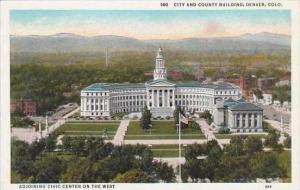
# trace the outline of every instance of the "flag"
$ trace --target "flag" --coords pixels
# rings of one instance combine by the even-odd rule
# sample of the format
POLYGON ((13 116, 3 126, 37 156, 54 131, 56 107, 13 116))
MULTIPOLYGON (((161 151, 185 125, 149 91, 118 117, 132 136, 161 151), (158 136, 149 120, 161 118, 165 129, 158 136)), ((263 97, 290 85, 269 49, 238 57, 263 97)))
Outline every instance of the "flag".
POLYGON ((180 119, 180 123, 188 124, 188 118, 187 118, 182 115, 181 115, 180 119))

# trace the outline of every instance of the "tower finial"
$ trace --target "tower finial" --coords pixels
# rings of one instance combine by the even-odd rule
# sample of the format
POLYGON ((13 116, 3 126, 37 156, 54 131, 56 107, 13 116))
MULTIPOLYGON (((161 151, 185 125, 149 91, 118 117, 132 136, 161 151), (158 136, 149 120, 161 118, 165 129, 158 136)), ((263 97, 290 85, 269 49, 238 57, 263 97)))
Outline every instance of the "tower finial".
POLYGON ((164 62, 163 51, 161 47, 160 46, 157 52, 156 61, 154 72, 154 80, 159 79, 166 79, 167 75, 167 72, 165 68, 164 62))

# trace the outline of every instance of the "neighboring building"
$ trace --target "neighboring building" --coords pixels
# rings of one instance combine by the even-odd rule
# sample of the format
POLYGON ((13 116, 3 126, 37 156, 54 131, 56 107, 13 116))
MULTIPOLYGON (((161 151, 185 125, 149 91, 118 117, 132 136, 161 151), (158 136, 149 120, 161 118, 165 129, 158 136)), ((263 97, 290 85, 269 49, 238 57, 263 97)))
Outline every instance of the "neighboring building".
POLYGON ((254 93, 253 96, 253 102, 255 103, 259 103, 265 105, 271 105, 273 102, 272 98, 272 94, 264 93, 263 92, 262 97, 260 100, 254 93))
POLYGON ((257 81, 257 87, 261 90, 269 90, 275 83, 275 78, 273 77, 268 77, 266 78, 259 78, 257 81))
POLYGON ((168 76, 170 79, 178 81, 178 80, 182 80, 184 76, 183 72, 174 70, 175 71, 172 71, 168 72, 168 76))
POLYGON ((274 100, 273 105, 273 106, 278 108, 281 107, 281 102, 278 100, 274 100))
POLYGON ((256 89, 257 87, 257 77, 253 75, 251 76, 235 78, 226 79, 223 81, 228 82, 239 86, 241 91, 242 96, 247 97, 245 98, 251 97, 253 89, 256 89))
POLYGON ((10 106, 11 113, 14 113, 18 111, 24 114, 25 115, 36 115, 36 112, 37 106, 36 102, 30 99, 24 99, 18 100, 12 99, 11 102, 10 106))
POLYGON ((262 94, 263 98, 263 101, 265 105, 271 105, 273 101, 272 98, 272 94, 262 94))
POLYGON ((226 100, 218 100, 214 107, 213 116, 213 125, 220 129, 222 127, 226 128, 230 128, 230 132, 262 132, 263 130, 262 126, 263 114, 263 109, 251 103, 248 103, 241 99, 239 100, 228 99, 226 100))
POLYGON ((286 86, 284 85, 289 86, 291 85, 291 75, 289 74, 285 76, 280 79, 275 85, 278 86, 286 86))
POLYGON ((251 96, 252 94, 253 89, 256 89, 257 87, 257 77, 255 76, 250 76, 246 77, 240 77, 240 81, 238 82, 240 82, 239 86, 241 90, 242 96, 247 97, 251 96))
POLYGON ((161 48, 159 48, 156 58, 155 67, 153 74, 153 79, 144 83, 132 84, 134 83, 123 83, 119 84, 99 83, 93 84, 85 88, 81 92, 81 116, 96 117, 110 117, 115 114, 121 112, 127 113, 132 112, 141 112, 146 105, 154 117, 162 116, 160 117, 173 116, 176 105, 180 106, 186 111, 202 112, 207 110, 211 112, 213 111, 213 107, 216 102, 216 99, 240 99, 240 91, 238 86, 228 83, 216 83, 204 84, 196 81, 184 83, 167 80, 167 72, 164 61, 163 52, 161 48))

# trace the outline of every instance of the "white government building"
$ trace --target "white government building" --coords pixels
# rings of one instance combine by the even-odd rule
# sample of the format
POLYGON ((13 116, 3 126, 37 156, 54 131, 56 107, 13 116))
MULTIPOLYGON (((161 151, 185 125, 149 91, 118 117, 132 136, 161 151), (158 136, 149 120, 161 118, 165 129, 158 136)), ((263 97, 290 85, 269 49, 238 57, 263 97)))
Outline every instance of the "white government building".
POLYGON ((240 99, 240 91, 239 87, 229 83, 219 82, 218 83, 204 84, 196 81, 190 82, 175 82, 167 79, 167 75, 162 48, 159 48, 157 53, 153 75, 153 80, 148 81, 145 83, 96 83, 84 88, 81 92, 81 116, 86 117, 110 117, 117 113, 124 112, 122 113, 141 112, 146 105, 151 112, 153 117, 165 117, 169 116, 172 117, 176 106, 180 106, 183 110, 191 112, 203 112, 207 110, 212 113, 216 104, 217 100, 224 100, 231 99, 236 100, 240 99))

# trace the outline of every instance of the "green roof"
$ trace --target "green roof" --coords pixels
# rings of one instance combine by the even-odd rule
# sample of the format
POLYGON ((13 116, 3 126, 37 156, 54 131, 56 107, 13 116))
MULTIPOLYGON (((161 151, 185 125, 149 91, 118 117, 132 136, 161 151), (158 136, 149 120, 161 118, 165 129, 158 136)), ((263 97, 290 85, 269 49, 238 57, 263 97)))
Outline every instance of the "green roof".
MULTIPOLYGON (((159 79, 157 80, 150 80, 146 82, 146 84, 149 84, 157 82, 165 82, 173 84, 177 87, 186 87, 203 88, 216 89, 214 90, 223 89, 235 89, 239 87, 229 83, 217 83, 203 84, 197 81, 182 82, 178 82, 167 80, 159 79)), ((82 91, 107 91, 121 89, 141 89, 145 88, 145 83, 101 83, 95 83, 83 89, 82 91)))
POLYGON ((176 82, 176 86, 181 87, 194 87, 209 88, 218 90, 218 89, 222 90, 223 89, 234 89, 238 88, 238 87, 232 84, 223 82, 221 83, 210 83, 204 84, 197 81, 190 81, 188 82, 176 82))
POLYGON ((224 103, 224 107, 226 107, 230 110, 235 111, 245 111, 249 110, 262 111, 263 109, 251 103, 248 103, 243 100, 244 99, 234 100, 230 98, 230 99, 225 100, 224 103))
POLYGON ((82 91, 106 91, 122 89, 141 89, 145 88, 145 87, 144 83, 95 83, 83 89, 82 91))

